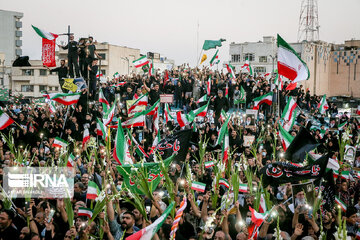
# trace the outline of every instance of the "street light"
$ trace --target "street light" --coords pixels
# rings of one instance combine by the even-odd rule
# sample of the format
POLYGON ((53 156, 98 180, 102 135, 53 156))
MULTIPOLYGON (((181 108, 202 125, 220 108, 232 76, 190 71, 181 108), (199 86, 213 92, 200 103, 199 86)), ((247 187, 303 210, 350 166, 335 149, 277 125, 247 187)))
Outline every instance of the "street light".
POLYGON ((272 60, 272 74, 274 74, 274 62, 277 57, 277 53, 275 56, 269 55, 272 60))

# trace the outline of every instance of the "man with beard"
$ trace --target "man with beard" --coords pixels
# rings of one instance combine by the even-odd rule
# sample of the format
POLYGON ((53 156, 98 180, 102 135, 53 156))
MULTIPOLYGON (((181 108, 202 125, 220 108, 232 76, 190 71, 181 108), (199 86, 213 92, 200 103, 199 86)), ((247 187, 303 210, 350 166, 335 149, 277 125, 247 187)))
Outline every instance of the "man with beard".
POLYGON ((30 229, 27 227, 23 227, 20 233, 19 238, 21 240, 29 240, 30 238, 30 229))
POLYGON ((333 234, 336 232, 335 221, 335 217, 332 212, 326 212, 323 217, 323 230, 325 233, 327 237, 327 239, 331 240, 335 240, 335 238, 333 234))
POLYGON ((124 212, 121 216, 120 219, 120 225, 117 221, 115 216, 115 212, 113 206, 113 202, 109 201, 107 205, 107 211, 109 222, 110 231, 115 240, 124 239, 125 239, 129 236, 135 233, 140 230, 135 225, 135 217, 133 213, 129 211, 124 212))
POLYGON ((13 220, 14 218, 14 214, 12 211, 4 209, 5 210, 1 210, 0 215, 0 239, 6 240, 7 239, 11 239, 13 240, 18 239, 19 235, 19 233, 12 225, 13 220))

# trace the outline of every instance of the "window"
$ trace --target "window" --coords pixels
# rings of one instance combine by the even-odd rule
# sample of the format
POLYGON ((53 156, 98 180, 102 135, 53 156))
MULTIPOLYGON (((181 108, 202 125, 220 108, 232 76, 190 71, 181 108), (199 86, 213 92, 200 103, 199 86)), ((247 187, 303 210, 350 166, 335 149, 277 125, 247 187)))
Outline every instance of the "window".
POLYGON ((100 60, 106 60, 106 54, 104 53, 99 53, 97 54, 103 58, 100 60))
POLYGON ((101 70, 102 75, 105 77, 106 75, 106 70, 101 70))
POLYGON ((34 92, 34 86, 32 85, 21 85, 21 91, 24 92, 34 92))
POLYGON ((49 87, 49 91, 52 91, 52 87, 49 87))
POLYGON ((264 63, 268 62, 267 61, 267 56, 260 56, 259 58, 259 62, 264 63))
POLYGON ((32 69, 23 69, 22 71, 22 75, 27 76, 33 76, 34 74, 34 70, 32 69))
POLYGON ((257 73, 265 73, 266 71, 266 67, 254 67, 254 72, 257 73))
POLYGON ((41 92, 42 91, 46 91, 47 87, 46 85, 39 85, 39 91, 41 92))
POLYGON ((59 91, 59 87, 56 86, 55 89, 55 91, 59 91))
POLYGON ((40 69, 40 76, 47 76, 47 70, 45 69, 40 69))
POLYGON ((231 55, 231 61, 234 62, 240 62, 241 60, 241 58, 239 54, 235 54, 237 55, 231 55))
POLYGON ((255 58, 253 53, 246 53, 243 57, 243 61, 247 61, 246 60, 250 61, 254 61, 255 59, 253 58, 255 58))

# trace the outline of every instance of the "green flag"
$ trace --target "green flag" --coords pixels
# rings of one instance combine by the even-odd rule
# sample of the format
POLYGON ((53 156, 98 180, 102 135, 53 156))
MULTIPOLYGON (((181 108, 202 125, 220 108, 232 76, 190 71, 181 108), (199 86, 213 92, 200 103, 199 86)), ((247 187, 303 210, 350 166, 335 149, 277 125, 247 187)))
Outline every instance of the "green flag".
POLYGON ((220 47, 222 46, 222 42, 227 40, 223 39, 219 39, 221 40, 205 40, 203 47, 203 50, 208 50, 213 48, 220 47))
POLYGON ((246 95, 245 91, 241 85, 240 94, 239 98, 234 100, 234 104, 245 103, 246 103, 246 95))
MULTIPOLYGON (((160 182, 160 181, 163 176, 159 166, 160 163, 151 162, 149 163, 137 164, 131 165, 127 165, 117 166, 117 169, 119 172, 123 177, 123 182, 125 185, 131 192, 139 194, 144 194, 141 190, 140 183, 138 168, 144 167, 145 170, 148 175, 148 182, 149 188, 153 192, 156 188, 160 182)), ((168 168, 172 160, 172 156, 167 159, 163 161, 165 165, 166 168, 168 168)))

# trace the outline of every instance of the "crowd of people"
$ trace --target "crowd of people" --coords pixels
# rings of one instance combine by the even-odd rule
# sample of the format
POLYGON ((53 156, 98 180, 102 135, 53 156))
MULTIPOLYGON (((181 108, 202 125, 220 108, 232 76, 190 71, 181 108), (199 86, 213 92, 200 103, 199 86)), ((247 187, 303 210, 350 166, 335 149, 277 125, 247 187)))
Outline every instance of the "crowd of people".
MULTIPOLYGON (((149 226, 162 216, 171 203, 170 196, 174 196, 175 214, 168 215, 152 239, 171 239, 175 225, 177 229, 174 240, 210 239, 222 240, 267 239, 336 239, 357 239, 360 220, 359 182, 356 167, 360 166, 360 156, 357 152, 353 163, 343 159, 341 140, 344 134, 348 134, 348 145, 359 147, 359 121, 349 114, 339 114, 336 105, 330 104, 325 114, 320 113, 318 107, 321 97, 313 95, 301 85, 293 90, 286 90, 287 82, 281 87, 274 84, 275 76, 269 78, 240 73, 233 80, 226 71, 216 71, 209 68, 191 68, 184 64, 175 69, 151 75, 147 74, 132 74, 103 82, 95 81, 95 85, 81 90, 81 97, 74 106, 65 106, 57 103, 55 111, 51 111, 49 104, 8 103, 1 109, 16 122, 0 132, 5 136, 13 135, 14 151, 4 139, 0 141, 1 181, 6 177, 2 168, 20 166, 17 152, 21 153, 25 166, 54 166, 64 153, 67 157, 71 152, 75 157, 75 172, 74 195, 70 201, 74 216, 74 225, 64 199, 31 199, 29 206, 25 199, 13 198, 10 209, 5 206, 7 195, 3 195, 0 208, 0 239, 116 239, 125 239, 149 226), (169 105, 175 115, 170 119, 164 116, 165 108, 161 105, 159 128, 160 140, 181 130, 175 116, 178 111, 188 114, 209 102, 206 117, 196 117, 193 123, 184 127, 193 129, 188 151, 185 158, 172 162, 168 169, 168 175, 173 183, 173 193, 168 193, 168 183, 164 177, 152 192, 140 196, 146 208, 146 213, 136 205, 128 203, 137 198, 123 186, 124 177, 116 170, 117 162, 113 157, 116 129, 111 129, 110 152, 105 151, 108 145, 97 133, 97 119, 102 119, 105 111, 102 104, 97 100, 100 88, 110 105, 117 104, 112 125, 129 119, 126 101, 136 99, 148 93, 148 109, 159 100, 161 94, 174 94, 174 101, 169 105), (336 203, 331 203, 331 209, 317 208, 306 199, 306 191, 293 192, 293 185, 300 182, 264 185, 259 173, 263 167, 276 162, 292 161, 283 157, 284 147, 278 132, 282 122, 280 116, 290 97, 294 98, 299 110, 295 123, 288 132, 295 137, 303 128, 307 129, 319 144, 314 153, 322 155, 329 154, 329 158, 339 162, 340 168, 335 183, 335 194, 346 206, 346 210, 339 211, 336 203), (220 130, 224 123, 228 123, 229 153, 224 172, 219 175, 232 185, 234 173, 240 184, 246 184, 246 189, 238 194, 237 198, 223 205, 233 192, 232 188, 220 183, 214 170, 223 165, 224 142, 217 144, 220 130), (94 200, 87 199, 88 181, 95 181, 106 194, 106 203, 94 219, 79 214, 79 208, 93 208, 94 200), (247 123, 246 109, 252 109, 254 105, 253 99, 264 95, 274 91, 272 105, 261 104, 252 126, 247 123), (65 151, 52 146, 57 136, 70 143, 65 151), (82 142, 85 129, 89 130, 94 146, 83 146, 82 142), (258 198, 265 196, 268 213, 259 209, 258 198), (259 226, 255 223, 256 216, 251 209, 264 214, 264 218, 259 226), (194 190, 192 185, 195 181, 207 185, 204 191, 194 190), (243 136, 254 136, 255 141, 249 145, 243 136), (239 103, 242 88, 246 94, 246 100, 239 103), (345 235, 336 231, 344 224, 345 235), (343 178, 340 174, 348 171, 351 177, 343 178), (199 102, 201 96, 208 96, 208 101, 199 102), (347 123, 345 128, 338 128, 343 122, 347 123), (205 166, 205 162, 213 162, 213 166, 205 166), (182 210, 185 197, 188 205, 182 210), (257 192, 261 187, 263 191, 259 196, 257 192), (204 155, 202 144, 206 144, 204 155), (292 198, 297 199, 294 207, 292 198), (103 185, 110 181, 110 187, 103 185)), ((153 126, 153 116, 147 116, 145 126, 131 128, 129 132, 147 154, 151 155, 157 135, 153 126)), ((86 77, 86 63, 81 62, 81 68, 75 67, 75 76, 71 66, 70 75, 77 77, 81 74, 86 77)), ((153 161, 130 150, 133 163, 153 161)), ((320 191, 316 191, 316 199, 321 197, 320 191)), ((91 60, 96 67, 96 57, 91 60)))

